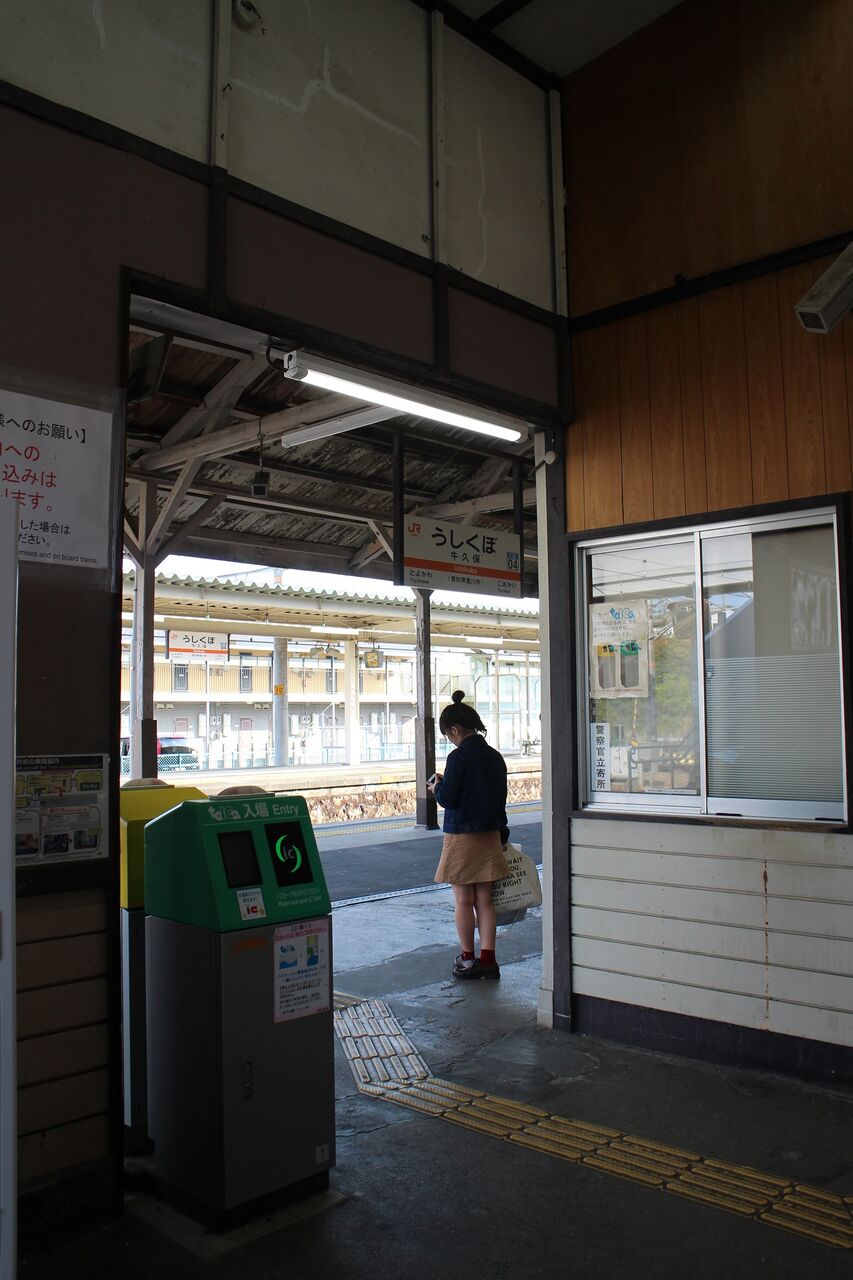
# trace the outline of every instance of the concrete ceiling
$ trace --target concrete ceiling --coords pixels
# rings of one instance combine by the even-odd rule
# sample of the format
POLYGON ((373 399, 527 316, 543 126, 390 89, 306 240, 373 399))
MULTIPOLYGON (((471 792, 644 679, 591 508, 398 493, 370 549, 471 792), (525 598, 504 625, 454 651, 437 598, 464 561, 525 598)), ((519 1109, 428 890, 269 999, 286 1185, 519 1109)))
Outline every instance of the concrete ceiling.
POLYGON ((679 0, 502 0, 455 0, 455 7, 537 65, 554 75, 564 77, 622 41, 676 6, 679 0))

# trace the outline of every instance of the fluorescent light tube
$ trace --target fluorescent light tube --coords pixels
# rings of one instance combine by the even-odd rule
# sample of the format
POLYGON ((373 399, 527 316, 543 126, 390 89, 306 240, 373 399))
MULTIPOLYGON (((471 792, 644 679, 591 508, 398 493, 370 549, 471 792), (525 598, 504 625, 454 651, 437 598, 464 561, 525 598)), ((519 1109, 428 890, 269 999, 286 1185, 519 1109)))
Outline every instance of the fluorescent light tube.
POLYGON ((456 402, 424 391, 425 399, 413 399, 398 392, 403 386, 377 376, 368 383, 358 380, 359 372, 301 351, 293 351, 284 355, 284 371, 286 376, 311 385, 373 404, 383 406, 402 414, 409 414, 495 438, 513 442, 521 441, 527 435, 523 427, 506 425, 491 419, 481 418, 458 412, 455 407, 456 402))

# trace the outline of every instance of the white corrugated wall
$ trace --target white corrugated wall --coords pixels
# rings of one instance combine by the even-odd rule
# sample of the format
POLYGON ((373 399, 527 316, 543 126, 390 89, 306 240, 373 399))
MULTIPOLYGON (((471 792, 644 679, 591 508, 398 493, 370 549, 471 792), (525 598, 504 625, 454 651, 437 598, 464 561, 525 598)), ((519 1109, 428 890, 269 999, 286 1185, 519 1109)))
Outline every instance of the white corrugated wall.
POLYGON ((574 993, 842 1045, 853 1046, 853 838, 829 833, 576 818, 572 824, 572 952, 574 993))

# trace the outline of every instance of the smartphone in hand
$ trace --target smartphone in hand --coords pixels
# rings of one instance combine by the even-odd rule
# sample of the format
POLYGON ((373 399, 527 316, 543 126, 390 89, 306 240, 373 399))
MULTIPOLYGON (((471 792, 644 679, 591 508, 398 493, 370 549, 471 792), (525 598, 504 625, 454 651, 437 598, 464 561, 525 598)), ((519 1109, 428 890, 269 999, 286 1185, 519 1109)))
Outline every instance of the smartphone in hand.
POLYGON ((427 780, 427 786, 434 786, 436 782, 437 778, 437 774, 433 773, 427 780))

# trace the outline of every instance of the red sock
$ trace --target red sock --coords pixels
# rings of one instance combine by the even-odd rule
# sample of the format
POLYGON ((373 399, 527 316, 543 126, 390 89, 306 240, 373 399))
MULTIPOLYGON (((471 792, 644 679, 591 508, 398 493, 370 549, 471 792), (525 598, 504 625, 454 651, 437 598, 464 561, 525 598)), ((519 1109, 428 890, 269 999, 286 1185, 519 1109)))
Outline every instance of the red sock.
POLYGON ((462 961, 472 960, 475 958, 475 954, 473 950, 471 951, 467 951, 463 950, 461 954, 462 961))
POLYGON ((495 950, 488 950, 481 947, 480 958, 481 964, 486 964, 490 965, 496 963, 495 950))

